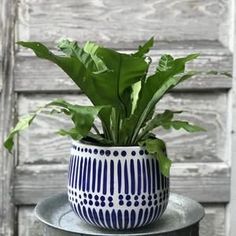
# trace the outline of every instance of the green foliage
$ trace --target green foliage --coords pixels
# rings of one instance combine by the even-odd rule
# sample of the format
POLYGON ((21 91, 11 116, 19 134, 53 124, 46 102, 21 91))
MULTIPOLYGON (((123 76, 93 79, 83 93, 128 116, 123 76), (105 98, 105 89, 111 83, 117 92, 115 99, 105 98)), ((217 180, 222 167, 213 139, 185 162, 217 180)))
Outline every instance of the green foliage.
MULTIPOLYGON (((69 130, 61 130, 57 133, 64 136, 66 135, 69 136, 75 140, 80 140, 84 137, 88 135, 90 130, 94 124, 94 120, 100 111, 106 107, 99 106, 82 106, 71 104, 61 99, 56 100, 51 102, 40 108, 35 112, 31 114, 25 116, 20 119, 14 129, 12 129, 9 135, 5 141, 4 146, 10 151, 12 150, 14 143, 13 141, 16 134, 30 126, 30 125, 39 113, 46 111, 51 107, 51 114, 55 113, 63 113, 70 118, 73 123, 74 127, 69 130)), ((99 138, 95 134, 92 138, 99 140, 99 138)))
POLYGON ((8 151, 12 149, 14 136, 29 126, 39 112, 44 111, 50 108, 52 114, 62 113, 71 119, 73 126, 68 130, 60 129, 57 134, 71 137, 72 139, 95 143, 99 145, 120 145, 124 146, 133 145, 145 146, 149 153, 157 156, 163 174, 168 176, 171 162, 168 158, 166 152, 165 143, 161 139, 157 138, 151 133, 155 128, 160 127, 167 129, 173 128, 177 130, 181 128, 189 132, 204 131, 200 127, 190 124, 186 121, 174 120, 174 115, 181 112, 168 110, 159 114, 155 114, 155 106, 166 93, 183 81, 199 73, 191 71, 185 72, 185 64, 197 58, 199 54, 192 54, 182 58, 175 58, 168 54, 162 55, 154 73, 150 75, 148 72, 151 62, 151 58, 146 55, 153 46, 154 42, 154 38, 150 38, 145 44, 140 46, 136 52, 132 54, 121 53, 111 49, 103 47, 91 42, 87 42, 83 47, 80 47, 77 42, 66 39, 61 40, 58 44, 58 49, 62 52, 59 56, 53 53, 44 45, 38 42, 18 42, 19 45, 31 49, 40 58, 48 60, 60 67, 74 82, 90 100, 94 106, 80 106, 76 104, 71 104, 63 100, 56 100, 42 107, 34 113, 21 119, 10 133, 4 144, 8 151), (97 116, 101 123, 102 130, 98 130, 94 123, 97 116))

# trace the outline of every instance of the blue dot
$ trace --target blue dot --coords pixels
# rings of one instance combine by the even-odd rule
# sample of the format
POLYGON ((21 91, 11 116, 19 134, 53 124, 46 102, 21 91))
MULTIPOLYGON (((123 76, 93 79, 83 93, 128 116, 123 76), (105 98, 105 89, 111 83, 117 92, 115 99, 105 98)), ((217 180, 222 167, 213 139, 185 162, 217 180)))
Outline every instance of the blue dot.
POLYGON ((154 194, 154 199, 156 199, 157 198, 157 194, 154 194))
POLYGON ((105 151, 104 153, 104 150, 100 150, 100 155, 104 155, 105 151))
POLYGON ((76 204, 78 201, 76 198, 75 200, 76 204))
POLYGON ((85 198, 83 202, 85 203, 83 204, 87 204, 87 200, 85 198))
POLYGON ((147 150, 145 150, 145 154, 148 155, 149 154, 147 150))
POLYGON ((142 151, 141 149, 139 152, 140 155, 143 155, 144 153, 143 149, 142 151))
POLYGON ((85 148, 85 152, 89 151, 87 150, 89 149, 85 148))
POLYGON ((69 193, 71 193, 71 190, 69 190, 69 193))
POLYGON ((110 195, 108 198, 109 201, 113 201, 113 199, 110 195))
POLYGON ((136 200, 138 200, 138 196, 137 195, 133 198, 136 200))
POLYGON ((81 200, 80 205, 83 205, 83 202, 81 200))
POLYGON ((77 150, 80 151, 80 147, 78 147, 77 150))
POLYGON ((99 199, 98 195, 95 195, 94 199, 95 197, 95 200, 97 200, 99 199))
POLYGON ((148 200, 151 200, 152 198, 152 196, 150 194, 148 197, 148 200))
POLYGON ((123 199, 123 195, 119 195, 119 199, 122 200, 123 199))
POLYGON ((146 205, 146 201, 142 201, 142 204, 143 206, 146 205))
POLYGON ((87 195, 88 194, 84 193, 84 197, 87 197, 87 195))
POLYGON ((97 200, 95 203, 95 206, 99 206, 99 202, 97 200))
POLYGON ((93 201, 91 199, 89 202, 89 205, 93 205, 93 201))
POLYGON ((145 195, 142 195, 142 199, 145 199, 145 195))
POLYGON ((101 201, 105 201, 105 197, 103 196, 100 197, 101 201))
POLYGON ((88 194, 88 198, 91 199, 92 199, 92 194, 88 194))
POLYGON ((127 154, 126 151, 122 151, 121 154, 124 158, 127 154))
POLYGON ((113 207, 113 203, 111 201, 109 204, 109 207, 113 207))
POLYGON ((160 192, 159 196, 162 197, 162 192, 160 192))
POLYGON ((83 148, 81 148, 81 152, 83 152, 83 148))
POLYGON ((99 153, 98 152, 97 148, 96 150, 95 148, 93 152, 95 153, 93 154, 95 154, 99 153))
POLYGON ((152 205, 152 201, 149 201, 148 204, 148 206, 151 206, 152 205))
POLYGON ((105 202, 101 202, 101 206, 104 207, 105 206, 105 202))
POLYGON ((131 206, 132 202, 130 201, 128 201, 127 204, 128 207, 131 206))
POLYGON ((124 205, 124 201, 122 200, 120 200, 119 203, 119 205, 124 205))
POLYGON ((114 156, 118 156, 118 151, 114 151, 113 154, 114 156))
POLYGON ((137 201, 135 201, 134 205, 137 206, 139 205, 139 202, 137 201))
POLYGON ((131 198, 130 194, 129 196, 128 194, 126 197, 126 200, 130 200, 131 198))
POLYGON ((75 192, 75 196, 77 196, 77 192, 75 192))
POLYGON ((71 193, 74 194, 73 190, 71 193))
POLYGON ((90 155, 92 152, 92 150, 90 148, 89 151, 90 155))
POLYGON ((157 205, 158 201, 156 199, 154 202, 154 205, 157 205))
POLYGON ((106 150, 105 154, 106 156, 110 156, 111 153, 110 150, 106 150))
POLYGON ((81 199, 81 194, 79 194, 79 198, 81 199))
POLYGON ((134 152, 133 150, 131 153, 132 156, 135 156, 136 154, 135 150, 134 152))

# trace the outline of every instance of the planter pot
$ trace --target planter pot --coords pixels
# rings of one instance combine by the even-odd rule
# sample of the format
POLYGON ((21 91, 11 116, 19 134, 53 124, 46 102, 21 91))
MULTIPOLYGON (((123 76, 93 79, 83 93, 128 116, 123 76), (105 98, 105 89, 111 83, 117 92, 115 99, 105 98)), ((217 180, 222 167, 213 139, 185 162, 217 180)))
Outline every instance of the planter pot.
POLYGON ((159 168, 158 162, 154 156, 150 155, 143 149, 137 146, 127 147, 106 147, 89 145, 77 142, 73 142, 69 167, 68 180, 68 198, 74 212, 82 219, 90 224, 104 228, 117 229, 128 229, 140 227, 151 223, 159 218, 163 213, 167 207, 169 195, 169 179, 162 175, 159 168))

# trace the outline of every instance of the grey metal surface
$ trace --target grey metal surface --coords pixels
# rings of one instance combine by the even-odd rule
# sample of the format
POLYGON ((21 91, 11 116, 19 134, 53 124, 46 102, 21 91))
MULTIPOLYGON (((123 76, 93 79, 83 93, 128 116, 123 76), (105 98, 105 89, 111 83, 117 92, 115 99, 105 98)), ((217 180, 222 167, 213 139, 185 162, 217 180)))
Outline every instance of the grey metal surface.
POLYGON ((161 219, 149 225, 133 230, 120 231, 108 230, 95 227, 88 224, 79 219, 72 211, 68 202, 66 193, 62 193, 46 199, 38 204, 35 209, 35 215, 44 225, 44 236, 65 236, 88 235, 102 235, 106 236, 115 235, 123 235, 138 236, 145 235, 186 236, 198 236, 198 224, 204 215, 204 209, 200 204, 186 197, 176 194, 171 194, 167 209, 161 219))

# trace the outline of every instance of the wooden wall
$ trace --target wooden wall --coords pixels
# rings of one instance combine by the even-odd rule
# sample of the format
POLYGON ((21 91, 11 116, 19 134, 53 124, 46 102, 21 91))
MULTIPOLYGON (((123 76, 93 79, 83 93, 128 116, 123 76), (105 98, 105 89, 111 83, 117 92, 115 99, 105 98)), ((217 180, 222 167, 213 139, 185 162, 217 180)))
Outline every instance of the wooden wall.
MULTIPOLYGON (((167 52, 176 56, 198 51, 202 56, 188 67, 192 69, 232 71, 233 65, 232 41, 234 33, 234 0, 149 0, 116 1, 100 0, 69 0, 65 1, 45 0, 0 0, 1 19, 0 24, 0 54, 1 68, 0 81, 1 103, 1 141, 18 117, 55 98, 62 97, 85 105, 89 102, 60 69, 48 62, 39 60, 29 51, 15 46, 15 40, 29 40, 42 41, 54 49, 55 42, 61 37, 71 37, 82 43, 89 39, 126 52, 134 50, 143 41, 154 35, 157 41, 154 50, 150 53, 156 63, 162 53, 167 52)), ((170 158, 175 162, 171 172, 171 191, 181 193, 204 204, 206 211, 206 216, 201 224, 201 236, 227 236, 231 226, 228 222, 231 216, 227 209, 234 203, 230 201, 231 176, 230 171, 231 156, 230 152, 232 103, 232 78, 216 75, 210 75, 194 78, 180 86, 164 97, 158 108, 162 109, 173 108, 186 111, 182 116, 207 128, 207 133, 188 134, 181 132, 161 132, 162 137, 167 141, 170 158)), ((0 197, 0 236, 42 236, 42 228, 33 215, 33 207, 41 199, 66 189, 66 175, 70 144, 70 140, 54 135, 58 128, 67 127, 69 123, 60 117, 53 118, 43 114, 35 122, 30 129, 18 137, 13 157, 0 147, 2 156, 0 160, 0 197)), ((231 229, 231 236, 236 235, 231 229)))

